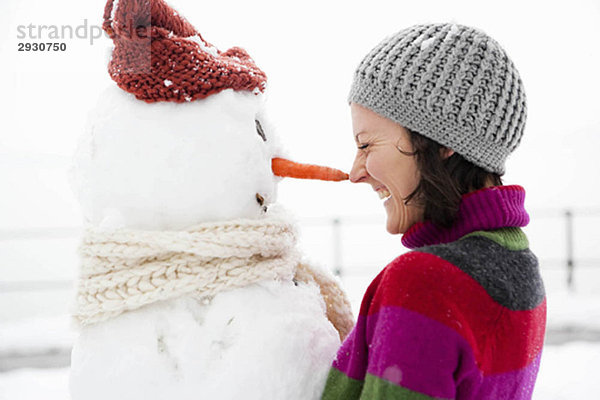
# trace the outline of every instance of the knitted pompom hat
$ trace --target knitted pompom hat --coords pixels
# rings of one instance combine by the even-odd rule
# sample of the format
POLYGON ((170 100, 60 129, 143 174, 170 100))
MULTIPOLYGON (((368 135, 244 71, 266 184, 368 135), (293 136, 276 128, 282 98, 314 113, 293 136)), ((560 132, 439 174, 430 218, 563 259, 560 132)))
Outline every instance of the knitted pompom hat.
POLYGON ((425 24, 407 28, 384 40, 366 56, 357 68, 348 101, 359 104, 439 143, 450 148, 471 162, 491 172, 504 174, 506 157, 519 145, 525 125, 527 108, 524 88, 517 70, 505 52, 497 42, 477 29, 454 24, 425 24))
POLYGON ((190 101, 203 98, 229 88, 250 91, 256 94, 263 92, 266 86, 266 76, 243 49, 235 47, 223 53, 203 39, 193 26, 162 0, 108 0, 104 12, 103 28, 112 39, 115 47, 108 68, 111 78, 124 90, 147 102, 167 101, 178 102, 190 101))

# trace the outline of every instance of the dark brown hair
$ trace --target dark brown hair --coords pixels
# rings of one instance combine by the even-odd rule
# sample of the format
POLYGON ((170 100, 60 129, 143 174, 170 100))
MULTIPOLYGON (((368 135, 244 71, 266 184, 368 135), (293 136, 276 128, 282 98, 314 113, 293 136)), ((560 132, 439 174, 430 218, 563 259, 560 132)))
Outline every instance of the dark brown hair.
POLYGON ((416 160, 420 175, 420 181, 414 191, 404 199, 406 205, 413 199, 420 205, 424 207, 424 219, 446 228, 450 227, 455 221, 462 195, 485 187, 488 182, 495 186, 502 185, 501 175, 490 172, 472 163, 456 153, 444 159, 442 153, 444 146, 416 132, 409 130, 414 152, 410 153, 398 148, 403 154, 416 155, 416 160))

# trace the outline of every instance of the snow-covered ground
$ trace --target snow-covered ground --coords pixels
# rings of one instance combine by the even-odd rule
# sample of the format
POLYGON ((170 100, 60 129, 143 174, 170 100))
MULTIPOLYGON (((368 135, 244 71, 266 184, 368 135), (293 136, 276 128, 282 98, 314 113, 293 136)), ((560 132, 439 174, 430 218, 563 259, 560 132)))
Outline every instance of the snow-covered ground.
MULTIPOLYGON (((544 350, 540 372, 534 393, 533 400, 562 400, 589 399, 596 395, 600 392, 600 382, 597 378, 597 372, 600 365, 600 343, 574 342, 559 346, 547 346, 544 350)), ((0 400, 65 400, 69 398, 68 391, 68 368, 56 369, 22 369, 0 374, 0 400)))
POLYGON ((2 374, 0 374, 0 400, 62 400, 69 399, 68 388, 68 374, 69 368, 59 368, 57 369, 21 369, 2 374))

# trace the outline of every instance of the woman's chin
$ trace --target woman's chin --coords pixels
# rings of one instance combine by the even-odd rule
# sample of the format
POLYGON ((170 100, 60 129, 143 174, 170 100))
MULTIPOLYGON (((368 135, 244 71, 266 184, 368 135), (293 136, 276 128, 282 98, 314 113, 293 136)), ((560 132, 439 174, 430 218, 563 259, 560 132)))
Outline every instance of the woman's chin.
POLYGON ((387 214, 386 227, 387 232, 393 235, 404 234, 408 230, 410 226, 408 223, 409 220, 406 218, 401 218, 394 214, 391 209, 386 209, 387 214))
POLYGON ((386 228, 387 232, 393 235, 394 235, 401 233, 405 233, 403 232, 402 232, 398 223, 398 222, 388 216, 388 218, 386 224, 386 228))

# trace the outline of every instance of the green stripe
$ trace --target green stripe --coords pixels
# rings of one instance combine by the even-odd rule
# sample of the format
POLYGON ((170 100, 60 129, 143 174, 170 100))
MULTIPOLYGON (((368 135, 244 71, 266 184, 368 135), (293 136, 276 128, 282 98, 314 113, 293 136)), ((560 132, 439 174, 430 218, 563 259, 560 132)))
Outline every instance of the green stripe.
POLYGON ((323 395, 321 400, 420 400, 443 400, 443 399, 431 397, 427 395, 407 389, 373 375, 367 373, 364 383, 361 381, 350 378, 335 368, 331 368, 323 395))
POLYGON ((528 249, 529 243, 527 238, 521 228, 515 227, 508 227, 495 230, 485 231, 476 231, 462 237, 461 240, 468 237, 475 236, 481 236, 487 238, 508 249, 508 250, 519 251, 528 249))
POLYGON ((369 399, 412 400, 435 400, 439 398, 431 397, 422 393, 416 392, 382 379, 370 374, 366 374, 364 389, 360 398, 365 400, 369 399))
POLYGON ((331 368, 328 377, 323 395, 321 399, 324 400, 355 400, 360 398, 363 385, 363 381, 353 379, 347 376, 335 368, 331 368))

